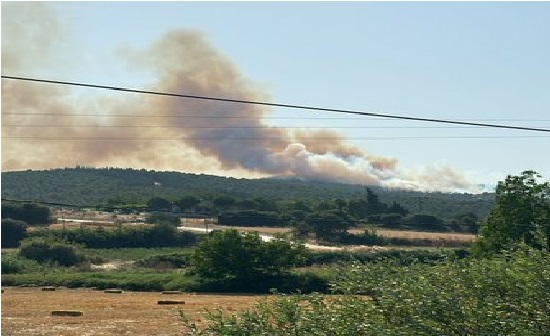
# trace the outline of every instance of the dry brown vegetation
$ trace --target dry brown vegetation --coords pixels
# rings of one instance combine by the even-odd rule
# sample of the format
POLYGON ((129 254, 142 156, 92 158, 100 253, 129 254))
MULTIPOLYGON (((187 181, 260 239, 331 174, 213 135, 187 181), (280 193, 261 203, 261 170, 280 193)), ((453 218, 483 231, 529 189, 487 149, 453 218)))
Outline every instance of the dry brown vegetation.
POLYGON ((96 291, 89 289, 68 289, 62 288, 55 291, 43 291, 39 288, 23 287, 7 287, 1 296, 2 306, 2 315, 1 334, 12 336, 18 335, 49 336, 100 336, 123 335, 143 336, 147 335, 166 336, 182 335, 185 329, 179 312, 181 308, 191 320, 200 323, 204 309, 221 308, 230 312, 245 309, 260 299, 260 296, 247 295, 209 295, 187 294, 173 295, 172 298, 186 302, 180 305, 159 305, 158 301, 167 298, 159 292, 124 292, 120 294, 107 294, 102 291, 96 291), (52 316, 50 312, 59 310, 82 311, 83 316, 52 316))
MULTIPOLYGON (((473 242, 476 236, 472 234, 453 233, 435 232, 407 231, 395 230, 375 229, 376 233, 384 237, 394 238, 415 239, 444 240, 466 242, 473 242)), ((218 226, 221 228, 233 228, 240 231, 257 232, 264 234, 269 234, 284 233, 291 232, 289 228, 256 227, 230 227, 218 226)), ((360 234, 364 232, 364 230, 358 229, 353 229, 348 232, 355 234, 360 234)))
MULTIPOLYGON (((392 237, 410 239, 421 239, 440 240, 457 241, 466 242, 473 242, 476 236, 472 234, 453 233, 435 232, 408 231, 393 230, 376 229, 375 231, 380 235, 384 237, 392 237)), ((363 232, 362 229, 358 231, 363 232)))

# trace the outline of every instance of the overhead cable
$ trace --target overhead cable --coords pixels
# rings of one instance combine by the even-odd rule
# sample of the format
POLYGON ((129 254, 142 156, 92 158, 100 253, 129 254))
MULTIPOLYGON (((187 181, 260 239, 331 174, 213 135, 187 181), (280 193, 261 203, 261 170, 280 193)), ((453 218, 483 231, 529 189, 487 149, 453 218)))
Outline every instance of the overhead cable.
POLYGON ((261 101, 246 100, 225 98, 185 94, 133 89, 121 87, 75 82, 62 81, 43 79, 24 77, 2 75, 2 79, 25 81, 52 84, 93 88, 132 93, 153 95, 180 98, 196 99, 223 102, 246 104, 274 107, 298 109, 323 112, 339 113, 369 117, 376 117, 400 120, 439 123, 494 128, 509 129, 550 133, 550 129, 486 123, 460 121, 444 119, 426 118, 386 114, 354 110, 329 108, 313 106, 290 104, 272 103, 261 101))

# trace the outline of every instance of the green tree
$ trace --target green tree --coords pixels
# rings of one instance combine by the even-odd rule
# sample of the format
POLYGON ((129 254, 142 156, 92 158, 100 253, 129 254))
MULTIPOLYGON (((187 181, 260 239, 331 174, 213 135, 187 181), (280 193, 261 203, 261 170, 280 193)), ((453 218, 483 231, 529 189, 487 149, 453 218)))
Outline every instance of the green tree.
POLYGON ((235 197, 224 195, 220 195, 213 198, 212 203, 216 209, 221 210, 226 210, 231 208, 235 205, 236 201, 235 197))
POLYGON ((454 218, 451 223, 455 231, 463 232, 463 231, 475 234, 478 233, 479 226, 478 222, 478 218, 475 214, 471 212, 467 212, 459 215, 454 218))
POLYGON ((172 203, 168 200, 161 197, 153 197, 147 201, 147 206, 150 210, 163 211, 171 211, 172 209, 172 203))
POLYGON ((353 199, 348 202, 348 207, 350 215, 357 219, 360 219, 364 218, 368 215, 367 208, 367 201, 364 199, 353 199))
POLYGON ((258 208, 258 204, 252 199, 238 199, 235 204, 235 208, 239 210, 253 210, 258 208))
POLYGON ((338 215, 338 214, 330 212, 325 212, 323 213, 319 213, 313 214, 307 217, 305 221, 308 226, 311 227, 315 234, 318 239, 328 241, 336 241, 346 234, 351 224, 349 220, 338 215))
POLYGON ((498 252, 508 245, 512 245, 518 242, 522 242, 530 246, 540 249, 544 248, 550 251, 550 182, 539 182, 541 176, 533 171, 526 171, 518 176, 507 176, 505 180, 498 183, 496 190, 496 204, 489 214, 480 232, 480 236, 474 245, 474 253, 482 254, 498 252))
POLYGON ((186 196, 182 197, 173 203, 176 204, 183 211, 187 209, 190 209, 197 206, 201 201, 200 199, 194 196, 186 196))
POLYGON ((370 215, 385 212, 387 207, 386 204, 381 203, 378 196, 369 188, 366 188, 367 209, 367 213, 370 215))
POLYGON ((50 214, 51 216, 50 209, 47 207, 31 203, 17 204, 2 204, 1 208, 1 218, 9 218, 23 221, 30 225, 35 224, 42 225, 47 224, 51 221, 50 214))
POLYGON ((179 217, 173 215, 172 213, 160 212, 155 211, 151 213, 147 216, 146 221, 147 223, 156 224, 168 224, 176 227, 180 225, 180 221, 181 222, 179 217))
POLYGON ((437 217, 431 215, 417 214, 410 217, 404 219, 402 224, 418 230, 441 232, 447 231, 447 227, 444 224, 443 220, 437 217))
POLYGON ((2 248, 11 248, 18 247, 21 241, 24 237, 26 233, 27 227, 26 222, 17 220, 9 219, 1 219, 1 244, 2 248))
POLYGON ((199 243, 191 259, 196 273, 204 278, 220 280, 238 280, 244 282, 268 276, 278 276, 286 274, 292 267, 305 263, 306 251, 304 245, 291 243, 281 239, 273 239, 264 243, 258 233, 242 233, 236 230, 214 231, 208 238, 199 243))
POLYGON ((398 214, 402 216, 405 216, 410 212, 400 204, 394 201, 390 207, 388 208, 388 212, 390 213, 394 213, 398 214))

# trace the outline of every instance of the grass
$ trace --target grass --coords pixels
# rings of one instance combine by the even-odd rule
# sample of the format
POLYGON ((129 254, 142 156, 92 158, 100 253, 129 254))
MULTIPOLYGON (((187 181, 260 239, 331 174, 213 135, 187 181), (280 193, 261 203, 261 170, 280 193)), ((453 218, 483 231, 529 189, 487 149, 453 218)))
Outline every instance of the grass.
POLYGON ((60 269, 20 274, 8 274, 2 275, 2 284, 9 286, 19 286, 32 284, 38 286, 63 286, 71 288, 85 287, 102 289, 111 288, 117 288, 136 291, 153 291, 186 290, 194 288, 197 284, 198 278, 191 276, 186 276, 180 271, 175 271, 159 272, 155 270, 137 269, 107 272, 101 271, 95 272, 83 272, 76 269, 60 269))
POLYGON ((130 261, 148 258, 154 255, 180 253, 191 250, 189 248, 177 247, 164 247, 162 248, 128 248, 106 249, 94 249, 86 248, 82 250, 83 254, 90 260, 102 260, 106 261, 115 259, 125 261, 130 261))

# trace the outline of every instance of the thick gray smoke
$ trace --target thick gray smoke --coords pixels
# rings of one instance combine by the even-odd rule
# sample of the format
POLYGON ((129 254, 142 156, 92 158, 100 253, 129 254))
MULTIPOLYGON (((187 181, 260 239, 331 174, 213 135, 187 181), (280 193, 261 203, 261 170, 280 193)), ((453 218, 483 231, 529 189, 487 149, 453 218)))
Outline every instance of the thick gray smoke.
MULTIPOLYGON (((265 125, 263 117, 271 111, 257 105, 121 93, 101 98, 78 100, 67 87, 4 80, 2 84, 2 111, 7 113, 2 115, 2 170, 39 169, 78 165, 91 166, 117 166, 165 170, 187 171, 240 176, 294 176, 303 178, 424 190, 464 190, 470 186, 458 173, 446 168, 413 174, 399 172, 397 159, 374 156, 348 144, 342 136, 330 130, 289 130, 265 125), (63 125, 63 128, 33 127, 29 125, 63 125), (71 140, 43 140, 44 137, 71 138, 71 140), (12 115, 8 112, 28 113, 26 115, 12 115), (36 113, 55 115, 37 117, 36 113), (31 135, 36 139, 23 139, 31 135)), ((129 51, 126 56, 133 66, 154 71, 156 79, 148 90, 245 100, 269 100, 268 96, 240 74, 234 66, 210 45, 199 32, 178 30, 168 32, 146 50, 129 51)), ((54 42, 62 39, 60 24, 46 6, 3 6, 2 21, 2 74, 26 76, 36 66, 59 64, 59 45, 54 42), (20 21, 33 22, 33 26, 21 26, 20 21)))

